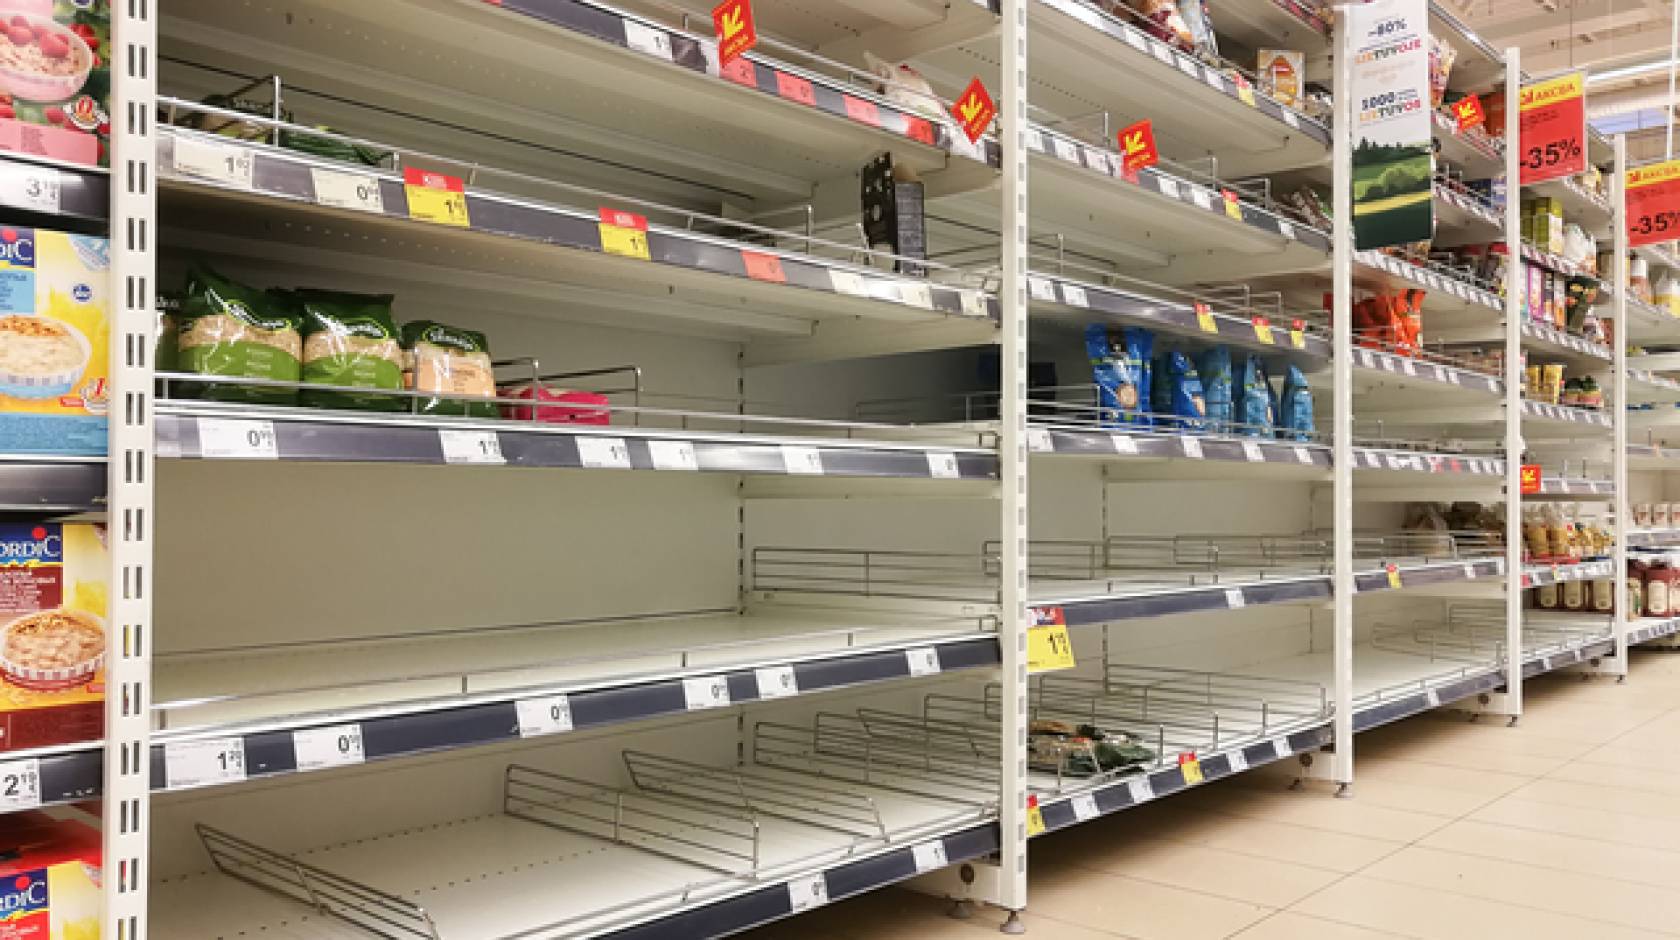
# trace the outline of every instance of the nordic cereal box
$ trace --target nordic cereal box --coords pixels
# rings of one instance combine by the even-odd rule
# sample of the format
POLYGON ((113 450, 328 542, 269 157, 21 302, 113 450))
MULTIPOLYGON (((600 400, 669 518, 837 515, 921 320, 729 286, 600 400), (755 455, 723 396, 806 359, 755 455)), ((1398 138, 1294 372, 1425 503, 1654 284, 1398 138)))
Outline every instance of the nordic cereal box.
POLYGON ((0 150, 91 166, 108 166, 110 63, 110 29, 109 0, 0 0, 0 121, 0 150))
POLYGON ((103 734, 109 569, 105 526, 88 523, 0 523, 0 751, 74 743, 97 739, 103 734))
POLYGON ((107 239, 46 230, 0 225, 0 452, 99 456, 106 453, 110 324, 108 301, 109 253, 107 239))
POLYGON ((0 940, 100 940, 101 887, 100 834, 96 827, 78 819, 58 818, 41 811, 11 814, 0 821, 0 883, 0 940))

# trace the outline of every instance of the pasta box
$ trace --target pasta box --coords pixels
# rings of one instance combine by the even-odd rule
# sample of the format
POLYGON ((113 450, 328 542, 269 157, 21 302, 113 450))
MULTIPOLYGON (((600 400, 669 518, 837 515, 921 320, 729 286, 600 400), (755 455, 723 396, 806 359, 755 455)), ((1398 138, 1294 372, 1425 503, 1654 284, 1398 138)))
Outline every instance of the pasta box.
POLYGON ((0 27, 6 34, 0 45, 0 150, 91 166, 108 166, 110 65, 110 29, 109 0, 0 0, 0 27))
POLYGON ((110 327, 108 302, 109 252, 106 239, 0 224, 0 452, 100 456, 107 451, 107 425, 110 327))
POLYGON ((96 740, 103 736, 109 566, 105 526, 86 523, 0 522, 0 752, 96 740))
POLYGON ((0 918, 0 940, 98 940, 100 936, 101 889, 100 832, 95 826, 76 818, 62 818, 40 810, 10 814, 0 820, 0 918))

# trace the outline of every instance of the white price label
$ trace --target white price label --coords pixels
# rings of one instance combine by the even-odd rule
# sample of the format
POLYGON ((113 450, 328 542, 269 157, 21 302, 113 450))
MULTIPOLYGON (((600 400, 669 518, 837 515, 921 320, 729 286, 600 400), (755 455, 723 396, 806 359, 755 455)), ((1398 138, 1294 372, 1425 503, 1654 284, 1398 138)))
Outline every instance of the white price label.
POLYGON ((1093 794, 1089 793, 1081 793, 1073 796, 1070 801, 1076 820, 1083 822, 1097 817, 1100 813, 1097 803, 1093 794))
POLYGON ((931 477, 942 479, 954 479, 960 477, 960 470, 955 454, 944 452, 930 452, 926 456, 931 477))
POLYGON ((1439 365, 1432 365, 1435 382, 1445 382, 1449 380, 1449 375, 1446 369, 1439 365))
POLYGON ((627 46, 632 49, 671 62, 673 57, 669 34, 663 30, 651 27, 625 18, 624 23, 627 46))
POLYGON ((683 686, 686 709, 691 711, 721 707, 731 704, 727 679, 722 676, 708 676, 683 679, 683 686))
POLYGON ((1027 148, 1031 151, 1043 153, 1044 149, 1044 139, 1042 134, 1036 130, 1028 129, 1025 135, 1027 148))
POLYGON ((358 724, 346 724, 320 728, 293 731, 293 744, 297 770, 308 771, 364 763, 365 757, 362 727, 358 724))
POLYGON ((438 434, 444 460, 448 464, 501 465, 507 463, 500 447, 499 436, 495 431, 463 429, 439 429, 438 434))
POLYGON ((787 884, 791 908, 794 914, 826 905, 829 901, 825 876, 820 872, 813 875, 792 880, 787 884))
POLYGON ((867 297, 869 293, 866 281, 863 276, 849 272, 830 269, 829 274, 831 285, 835 293, 853 296, 867 297))
POLYGON ((984 317, 988 315, 988 311, 985 294, 977 290, 965 290, 959 292, 961 308, 964 315, 974 317, 984 317))
POLYGON ((1198 186, 1192 184, 1188 186, 1191 200, 1197 207, 1205 210, 1211 208, 1212 202, 1212 197, 1210 192, 1198 186))
POLYGON ((169 743, 165 745, 165 765, 166 787, 170 789, 181 789, 220 783, 240 782, 246 779, 245 751, 242 737, 226 737, 169 743))
POLYGON ((1278 220, 1278 227, 1281 235, 1286 238, 1291 240, 1295 239, 1295 232, 1292 224, 1283 220, 1278 220))
POLYGON ((1410 377, 1417 377, 1415 364, 1410 358, 1401 359, 1401 366, 1404 374, 1410 377))
POLYGON ((903 303, 924 309, 932 309, 934 304, 931 286, 924 283, 900 283, 899 292, 903 303))
POLYGON ((1146 46, 1146 40, 1135 30, 1127 28, 1121 33, 1126 42, 1135 49, 1142 51, 1146 46))
POLYGON ((1203 453, 1199 439, 1192 437, 1184 436, 1179 438, 1182 451, 1186 457, 1192 459, 1203 459, 1203 453))
POLYGON ((694 444, 688 441, 651 440, 647 442, 653 467, 658 470, 678 470, 695 471, 699 470, 694 444))
POLYGON ((1029 452, 1038 453, 1050 453, 1054 451, 1053 439, 1048 429, 1040 428, 1028 428, 1027 435, 1029 452))
POLYGON ((1292 128, 1299 128, 1299 119, 1295 112, 1286 107, 1281 109, 1282 117, 1285 123, 1292 128))
POLYGON ((1198 78, 1200 74, 1194 61, 1184 57, 1179 57, 1177 63, 1180 70, 1193 79, 1198 78))
POLYGON ((1174 64, 1174 59, 1170 50, 1164 45, 1154 42, 1150 42, 1150 50, 1153 56, 1159 61, 1169 66, 1174 64))
POLYGON ((58 173, 52 169, 31 167, 20 164, 6 164, 0 175, 0 202, 9 207, 55 214, 61 210, 61 187, 58 173))
POLYGON ((1372 468, 1380 469, 1382 465, 1381 456, 1375 452, 1367 451, 1364 454, 1364 458, 1368 466, 1372 468))
POLYGON ((908 669, 911 676, 920 677, 938 674, 942 670, 936 649, 929 647, 907 649, 905 653, 908 669))
POLYGON ((1265 458, 1264 453, 1258 443, 1253 441, 1246 440, 1241 442, 1241 446, 1246 460, 1249 462, 1263 462, 1265 458))
POLYGON ((1375 368, 1375 361, 1370 350, 1364 349, 1357 349, 1356 355, 1361 365, 1367 368, 1375 368))
POLYGON ((1248 768, 1246 756, 1240 748, 1227 753, 1227 761, 1229 769, 1231 773, 1240 773, 1248 768))
POLYGON ((384 207, 379 178, 366 174, 349 173, 312 167, 311 172, 316 203, 324 206, 383 214, 384 207))
POLYGON ((1230 589, 1225 589, 1225 597, 1228 608, 1233 609, 1239 609, 1245 607, 1246 602, 1242 589, 1232 588, 1230 589))
POLYGON ((1064 302, 1069 305, 1081 307, 1089 306, 1087 294, 1082 287, 1065 283, 1061 285, 1064 302))
POLYGON ((253 170, 252 153, 246 148, 227 144, 208 142, 182 136, 174 138, 173 165, 176 171, 202 178, 246 188, 252 187, 253 170))
POLYGON ((1052 138, 1051 143, 1058 158, 1076 164, 1080 164, 1078 147, 1071 142, 1061 138, 1052 138))
POLYGON ((197 425, 201 457, 208 459, 278 459, 277 439, 273 422, 268 420, 197 418, 197 425))
POLYGON ((1179 191, 1177 182, 1164 176, 1156 176, 1157 184, 1162 194, 1170 198, 1179 199, 1179 191))
POLYGON ((1127 782, 1127 787, 1131 802, 1135 805, 1141 804, 1154 799, 1155 795, 1152 785, 1146 776, 1140 776, 1127 782))
POLYGON ((1052 282, 1044 278, 1029 276, 1028 280, 1029 294, 1032 299, 1048 302, 1055 302, 1057 298, 1052 282))
POLYGON ((620 438, 584 436, 575 438, 582 467, 596 469, 629 469, 631 465, 630 457, 625 440, 620 438))
POLYGON ((39 760, 34 758, 0 762, 0 811, 11 811, 32 809, 40 806, 42 802, 39 760))
POLYGON ((1272 743, 1276 759, 1284 759, 1289 757, 1292 753, 1288 744, 1287 739, 1274 739, 1272 743))
POLYGON ((923 873, 947 867, 950 863, 942 840, 919 844, 912 847, 912 854, 917 873, 923 873))
POLYGON ((1311 453, 1308 448, 1300 446, 1295 446, 1293 450, 1297 460, 1301 464, 1310 466, 1313 462, 1313 458, 1311 453))
POLYGON ((1474 564, 1463 564, 1463 572, 1465 580, 1475 580, 1477 576, 1476 570, 1474 564))
POLYGON ((1218 75, 1213 70, 1205 70, 1203 76, 1204 80, 1209 86, 1217 91, 1223 92, 1224 88, 1223 84, 1218 75))
POLYGON ((799 692, 796 674, 792 665, 779 666, 754 669, 759 699, 775 699, 796 696, 799 692))
POLYGON ((1112 446, 1117 454, 1130 456, 1139 454, 1139 445, 1136 439, 1124 434, 1112 434, 1111 439, 1112 446))
POLYGON ((1440 704, 1439 692, 1435 689, 1430 689, 1426 691, 1426 702, 1430 708, 1438 707, 1440 704))
POLYGON ((787 473, 801 475, 818 475, 824 472, 820 453, 817 448, 804 446, 781 445, 780 450, 787 473))
POLYGON ((1089 168, 1107 175, 1111 174, 1112 170, 1108 155, 1102 151, 1087 147, 1082 152, 1084 162, 1089 168))
POLYGON ((519 733, 521 737, 529 737, 568 732, 575 728, 568 696, 563 693, 519 700, 515 702, 519 733))

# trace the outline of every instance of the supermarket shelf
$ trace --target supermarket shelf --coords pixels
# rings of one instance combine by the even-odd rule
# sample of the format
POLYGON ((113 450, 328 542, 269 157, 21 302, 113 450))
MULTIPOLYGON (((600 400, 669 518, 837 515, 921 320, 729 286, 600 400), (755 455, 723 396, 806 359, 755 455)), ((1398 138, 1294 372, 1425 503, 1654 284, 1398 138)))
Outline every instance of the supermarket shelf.
MULTIPOLYGON (((760 432, 744 421, 737 433, 547 424, 518 421, 321 411, 308 409, 165 400, 157 405, 157 454, 163 458, 481 465, 546 468, 695 471, 805 476, 996 480, 996 452, 971 446, 922 445, 888 440, 863 440, 841 435, 889 431, 886 427, 813 422, 762 420, 761 425, 798 428, 805 436, 760 432)), ((680 413, 674 418, 728 424, 729 416, 680 413)), ((968 436, 972 445, 989 436, 978 431, 968 436)))
MULTIPOLYGON (((645 720, 650 718, 922 675, 996 666, 1000 656, 994 631, 986 618, 900 614, 886 618, 831 606, 612 619, 593 622, 463 630, 452 633, 159 657, 155 667, 151 785, 158 791, 237 783, 245 780, 645 720), (238 774, 206 779, 186 776, 191 749, 209 747, 240 755, 238 774), (348 735, 360 741, 356 755, 312 766, 311 737, 348 735)), ((38 758, 46 803, 82 799, 99 792, 102 757, 97 745, 56 750, 38 758)))
POLYGON ((1397 278, 1406 286, 1425 289, 1431 293, 1426 298, 1425 316, 1432 321, 1443 318, 1458 323, 1467 321, 1491 327, 1504 306, 1498 296, 1482 287, 1377 251, 1354 251, 1356 285, 1370 289, 1385 289, 1397 278))
POLYGON ((1608 560, 1599 560, 1573 563, 1543 564, 1526 564, 1522 576, 1522 588, 1537 587, 1577 580, 1585 581, 1611 577, 1613 572, 1613 563, 1608 560))
POLYGON ((1630 467, 1637 469, 1660 469, 1671 466, 1680 467, 1680 447, 1666 447, 1656 444, 1644 444, 1630 443, 1628 447, 1628 458, 1630 467))
POLYGON ((1680 632, 1680 616, 1660 619, 1648 618, 1635 618, 1630 622, 1627 641, 1631 645, 1668 637, 1680 632))
POLYGON ((1664 547, 1680 544, 1680 527, 1630 527, 1627 532, 1630 547, 1664 547))
MULTIPOLYGON (((1475 394, 1485 392, 1492 395, 1503 395, 1504 384, 1498 377, 1459 365, 1450 357, 1406 356, 1380 349, 1354 347, 1355 365, 1370 374, 1363 375, 1356 372, 1356 381, 1376 379, 1384 391, 1397 390, 1404 392, 1430 391, 1437 392, 1452 388, 1475 394)), ((1377 388, 1367 380, 1362 387, 1356 385, 1355 394, 1370 396, 1377 388)))
POLYGON ((1525 187, 1536 194, 1559 199, 1563 204, 1564 215, 1568 220, 1582 224, 1589 234, 1600 236, 1608 234, 1612 223, 1613 213, 1608 197, 1589 190, 1573 177, 1565 177, 1545 181, 1525 187))
POLYGON ((1522 322, 1520 331, 1525 348, 1543 354, 1549 359, 1562 361, 1574 370, 1597 371, 1605 369, 1612 358, 1611 350, 1607 346, 1530 319, 1522 322))
POLYGON ((1632 251, 1637 256, 1646 260, 1652 265, 1668 268, 1680 272, 1680 256, 1676 256, 1672 251, 1658 243, 1633 247, 1632 251))
POLYGON ((1241 2, 1221 5, 1217 15, 1216 31, 1220 36, 1234 39, 1248 49, 1283 48, 1298 50, 1304 54, 1307 77, 1315 82, 1329 79, 1332 25, 1328 12, 1293 0, 1245 0, 1241 2))
POLYGON ((1680 343, 1680 318, 1657 306, 1647 303, 1630 293, 1626 299, 1626 306, 1631 324, 1639 343, 1652 345, 1680 343))
POLYGON ((1036 423, 1028 435, 1029 450, 1034 454, 1132 460, 1204 461, 1262 465, 1299 471, 1313 478, 1321 477, 1330 465, 1330 451, 1321 444, 1229 435, 1185 434, 1147 429, 1070 427, 1036 423))
POLYGON ((1480 128, 1472 128, 1463 133, 1457 132, 1455 120, 1444 110, 1437 110, 1434 114, 1434 137, 1441 144, 1440 153, 1444 160, 1461 168, 1469 178, 1486 178, 1503 171, 1502 147, 1480 128))
POLYGON ((1630 404, 1648 403, 1657 404, 1673 404, 1680 403, 1680 381, 1649 370, 1630 368, 1628 372, 1628 386, 1627 393, 1630 404))
POLYGON ((1590 273, 1582 266, 1571 262, 1561 256, 1550 251, 1544 250, 1524 240, 1522 247, 1522 254, 1525 261, 1563 275, 1570 276, 1582 275, 1590 273))
POLYGON ((1434 241, 1441 244, 1450 242, 1454 244, 1487 241, 1497 239, 1503 228, 1503 220, 1498 210, 1490 203, 1475 195, 1437 182, 1433 189, 1436 225, 1442 230, 1434 241))
POLYGON ((1529 498, 1559 497, 1580 498, 1602 497, 1606 498, 1614 496, 1614 485, 1612 480, 1570 477, 1543 476, 1540 494, 1528 494, 1529 498))
POLYGON ((1485 93, 1503 80, 1505 67, 1502 52, 1475 33, 1472 29, 1438 2, 1431 0, 1429 6, 1430 32, 1452 47, 1458 55, 1449 79, 1449 86, 1454 89, 1485 93))
POLYGON ((80 457, 62 457, 26 454, 0 455, 0 512, 38 512, 68 513, 98 511, 104 509, 107 481, 107 466, 104 458, 80 457))
POLYGON ((40 224, 74 228, 90 223, 103 224, 107 218, 110 199, 108 171, 102 168, 58 163, 8 153, 0 156, 0 205, 11 212, 24 214, 13 219, 38 220, 40 224))
POLYGON ((1587 409, 1573 406, 1557 405, 1529 400, 1523 400, 1523 414, 1525 420, 1549 428, 1597 428, 1608 429, 1611 425, 1610 417, 1601 409, 1587 409))

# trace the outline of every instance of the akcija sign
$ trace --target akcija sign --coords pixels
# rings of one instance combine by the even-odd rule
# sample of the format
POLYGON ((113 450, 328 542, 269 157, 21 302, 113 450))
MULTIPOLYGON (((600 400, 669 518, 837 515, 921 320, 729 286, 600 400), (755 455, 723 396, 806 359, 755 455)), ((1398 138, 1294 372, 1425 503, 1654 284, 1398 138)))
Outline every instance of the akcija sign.
POLYGON ((1625 183, 1628 236, 1630 246, 1641 246, 1680 238, 1680 160, 1628 169, 1625 183))

